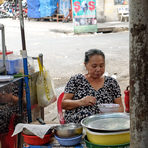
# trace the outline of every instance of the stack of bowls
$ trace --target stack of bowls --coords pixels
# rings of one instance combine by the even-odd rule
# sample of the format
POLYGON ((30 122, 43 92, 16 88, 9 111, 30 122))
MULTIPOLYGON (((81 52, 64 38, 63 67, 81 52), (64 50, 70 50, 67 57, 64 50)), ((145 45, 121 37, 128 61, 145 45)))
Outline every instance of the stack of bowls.
POLYGON ((71 146, 76 145, 80 143, 82 138, 82 131, 83 129, 81 125, 80 124, 70 123, 69 124, 65 124, 57 126, 54 129, 54 134, 56 139, 59 143, 60 145, 67 146, 71 146))
MULTIPOLYGON (((88 141, 94 145, 104 146, 116 146, 123 145, 128 143, 129 145, 130 139, 129 131, 130 123, 129 117, 127 114, 121 113, 113 113, 111 114, 107 113, 109 114, 92 115, 94 116, 87 117, 81 121, 81 123, 84 128, 85 129, 88 141)), ((95 148, 95 146, 93 147, 90 148, 95 148)), ((87 142, 86 144, 88 145, 87 142)), ((85 141, 87 141, 86 139, 85 141)))
POLYGON ((90 130, 87 129, 86 131, 87 135, 87 137, 91 143, 92 142, 93 144, 106 145, 118 145, 126 143, 129 143, 130 139, 129 131, 115 132, 110 132, 104 133, 106 132, 102 133, 104 132, 94 132, 90 130))

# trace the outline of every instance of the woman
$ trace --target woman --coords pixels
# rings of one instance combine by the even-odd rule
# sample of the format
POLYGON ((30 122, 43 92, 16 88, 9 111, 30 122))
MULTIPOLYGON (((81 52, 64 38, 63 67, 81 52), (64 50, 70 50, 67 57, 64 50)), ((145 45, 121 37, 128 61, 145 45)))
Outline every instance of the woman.
POLYGON ((87 74, 83 75, 84 74, 79 74, 72 77, 71 78, 67 84, 65 88, 63 101, 62 102, 62 108, 65 109, 65 113, 64 118, 66 122, 67 123, 68 123, 72 122, 77 123, 81 122, 82 119, 88 116, 100 113, 100 111, 97 105, 99 104, 108 103, 112 103, 119 104, 120 106, 118 112, 123 112, 124 110, 121 97, 121 91, 119 86, 117 82, 114 78, 108 76, 104 76, 105 68, 105 57, 104 53, 100 50, 96 49, 89 49, 85 54, 85 58, 84 62, 87 72, 87 74))

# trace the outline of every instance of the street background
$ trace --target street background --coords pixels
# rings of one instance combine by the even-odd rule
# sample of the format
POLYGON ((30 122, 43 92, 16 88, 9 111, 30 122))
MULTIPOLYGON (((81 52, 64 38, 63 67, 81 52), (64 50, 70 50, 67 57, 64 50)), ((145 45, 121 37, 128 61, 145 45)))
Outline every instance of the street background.
MULTIPOLYGON (((38 21, 34 20, 25 20, 24 24, 25 24, 26 45, 28 56, 34 57, 39 55, 41 52, 43 55, 43 60, 45 68, 49 70, 55 86, 55 90, 58 96, 64 89, 66 83, 72 75, 79 73, 85 73, 85 68, 83 63, 84 57, 84 53, 89 49, 96 48, 101 49, 105 53, 106 57, 106 71, 110 76, 117 72, 117 80, 121 88, 122 94, 122 99, 124 99, 124 91, 129 84, 129 41, 128 22, 116 22, 98 23, 98 33, 88 33, 76 35, 73 32, 73 26, 72 22, 65 23, 59 22, 38 21), (104 33, 100 31, 104 30, 111 33, 104 33)), ((5 32, 6 44, 7 50, 12 50, 16 54, 20 54, 20 50, 22 49, 21 40, 20 25, 19 20, 13 20, 9 18, 5 19, 0 19, 0 23, 5 24, 5 32)), ((57 117, 57 113, 56 102, 55 103, 45 108, 45 122, 53 120, 58 121, 57 117)), ((37 63, 34 64, 37 66, 37 63)))

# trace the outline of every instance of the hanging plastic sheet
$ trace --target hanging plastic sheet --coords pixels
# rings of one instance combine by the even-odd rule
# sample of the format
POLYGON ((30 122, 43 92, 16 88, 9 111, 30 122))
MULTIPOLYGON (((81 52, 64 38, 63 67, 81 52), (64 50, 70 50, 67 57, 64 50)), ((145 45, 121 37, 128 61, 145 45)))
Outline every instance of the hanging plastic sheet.
POLYGON ((71 8, 71 1, 69 0, 59 0, 59 13, 64 15, 64 17, 67 17, 69 15, 69 11, 71 8))
POLYGON ((40 2, 40 13, 41 17, 52 16, 54 13, 55 15, 55 11, 57 10, 57 2, 60 0, 39 0, 40 2))
POLYGON ((27 0, 28 10, 28 14, 27 14, 29 18, 40 18, 40 9, 39 11, 40 7, 40 1, 38 0, 27 0))

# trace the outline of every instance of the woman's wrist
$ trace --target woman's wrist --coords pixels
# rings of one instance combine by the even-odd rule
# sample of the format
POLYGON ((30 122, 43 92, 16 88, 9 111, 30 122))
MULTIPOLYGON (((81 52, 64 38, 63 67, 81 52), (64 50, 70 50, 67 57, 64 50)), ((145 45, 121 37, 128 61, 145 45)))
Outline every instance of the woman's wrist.
POLYGON ((84 106, 84 103, 83 98, 79 100, 79 106, 84 106))

